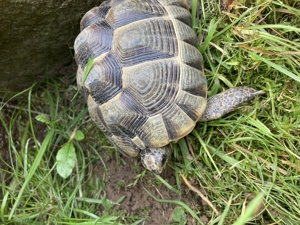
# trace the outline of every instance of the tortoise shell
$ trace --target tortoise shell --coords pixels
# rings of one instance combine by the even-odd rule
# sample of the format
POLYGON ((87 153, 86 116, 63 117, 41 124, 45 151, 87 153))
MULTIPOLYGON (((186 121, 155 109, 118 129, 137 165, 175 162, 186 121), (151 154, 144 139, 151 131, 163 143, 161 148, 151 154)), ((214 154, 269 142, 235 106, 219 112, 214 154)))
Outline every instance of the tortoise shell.
POLYGON ((192 131, 196 123, 201 117, 206 107, 207 99, 207 83, 204 75, 203 60, 197 48, 198 44, 196 35, 192 28, 192 21, 187 3, 183 0, 109 0, 90 10, 81 20, 81 31, 75 41, 75 58, 78 65, 77 80, 78 84, 86 94, 89 112, 91 117, 115 146, 125 155, 134 157, 147 148, 159 148, 167 145, 171 142, 175 142, 192 131), (90 57, 94 59, 93 65, 87 77, 83 82, 83 75, 90 57))

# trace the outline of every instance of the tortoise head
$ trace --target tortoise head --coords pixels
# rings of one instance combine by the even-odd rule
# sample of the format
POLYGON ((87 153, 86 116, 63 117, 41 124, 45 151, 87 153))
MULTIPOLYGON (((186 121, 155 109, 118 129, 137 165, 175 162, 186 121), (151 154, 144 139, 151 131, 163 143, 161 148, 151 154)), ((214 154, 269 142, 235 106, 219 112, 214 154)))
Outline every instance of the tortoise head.
POLYGON ((171 150, 170 151, 170 146, 163 146, 165 147, 157 148, 147 148, 141 151, 140 153, 142 165, 147 169, 152 172, 156 174, 160 174, 167 163, 171 150))

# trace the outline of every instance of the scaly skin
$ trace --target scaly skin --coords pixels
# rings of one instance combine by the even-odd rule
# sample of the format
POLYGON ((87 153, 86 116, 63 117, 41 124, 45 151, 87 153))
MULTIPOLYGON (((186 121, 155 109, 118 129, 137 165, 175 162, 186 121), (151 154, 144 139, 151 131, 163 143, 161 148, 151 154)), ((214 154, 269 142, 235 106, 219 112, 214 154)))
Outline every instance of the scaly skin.
POLYGON ((171 150, 169 145, 168 145, 161 148, 147 148, 141 151, 140 155, 141 157, 141 161, 144 167, 148 169, 148 170, 157 174, 160 174, 167 163, 169 157, 171 153, 171 150))
POLYGON ((239 106, 255 97, 256 96, 265 92, 261 91, 258 91, 250 87, 246 86, 240 86, 242 87, 237 87, 231 88, 218 94, 208 98, 207 105, 204 113, 199 121, 202 122, 214 120, 220 118, 228 113, 233 111, 237 109, 239 106))

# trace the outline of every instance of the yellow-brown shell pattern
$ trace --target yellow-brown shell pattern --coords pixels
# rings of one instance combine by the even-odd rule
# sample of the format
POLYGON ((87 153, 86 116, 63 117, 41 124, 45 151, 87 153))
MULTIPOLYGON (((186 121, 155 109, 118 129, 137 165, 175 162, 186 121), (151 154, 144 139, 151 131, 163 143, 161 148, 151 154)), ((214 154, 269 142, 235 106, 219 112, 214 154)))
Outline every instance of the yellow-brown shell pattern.
POLYGON ((74 44, 75 58, 78 65, 77 81, 87 95, 88 106, 91 117, 106 135, 118 148, 122 153, 133 157, 138 155, 141 150, 148 147, 155 148, 162 147, 187 135, 194 127, 196 123, 201 117, 206 107, 207 85, 204 74, 202 57, 197 48, 198 46, 197 38, 192 28, 191 17, 184 0, 112 0, 105 2, 86 13, 81 22, 81 31, 74 44), (89 58, 94 58, 94 63, 90 72, 83 84, 83 74, 89 58))

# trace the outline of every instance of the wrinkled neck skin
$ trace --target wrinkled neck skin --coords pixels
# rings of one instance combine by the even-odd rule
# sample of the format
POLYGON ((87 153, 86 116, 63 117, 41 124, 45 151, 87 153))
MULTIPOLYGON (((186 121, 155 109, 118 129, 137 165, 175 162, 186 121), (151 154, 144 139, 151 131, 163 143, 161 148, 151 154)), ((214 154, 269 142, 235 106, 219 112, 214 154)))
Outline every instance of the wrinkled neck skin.
POLYGON ((152 172, 156 174, 160 174, 166 165, 171 152, 171 147, 169 145, 159 148, 147 148, 143 150, 142 149, 140 153, 142 165, 147 169, 152 172))

